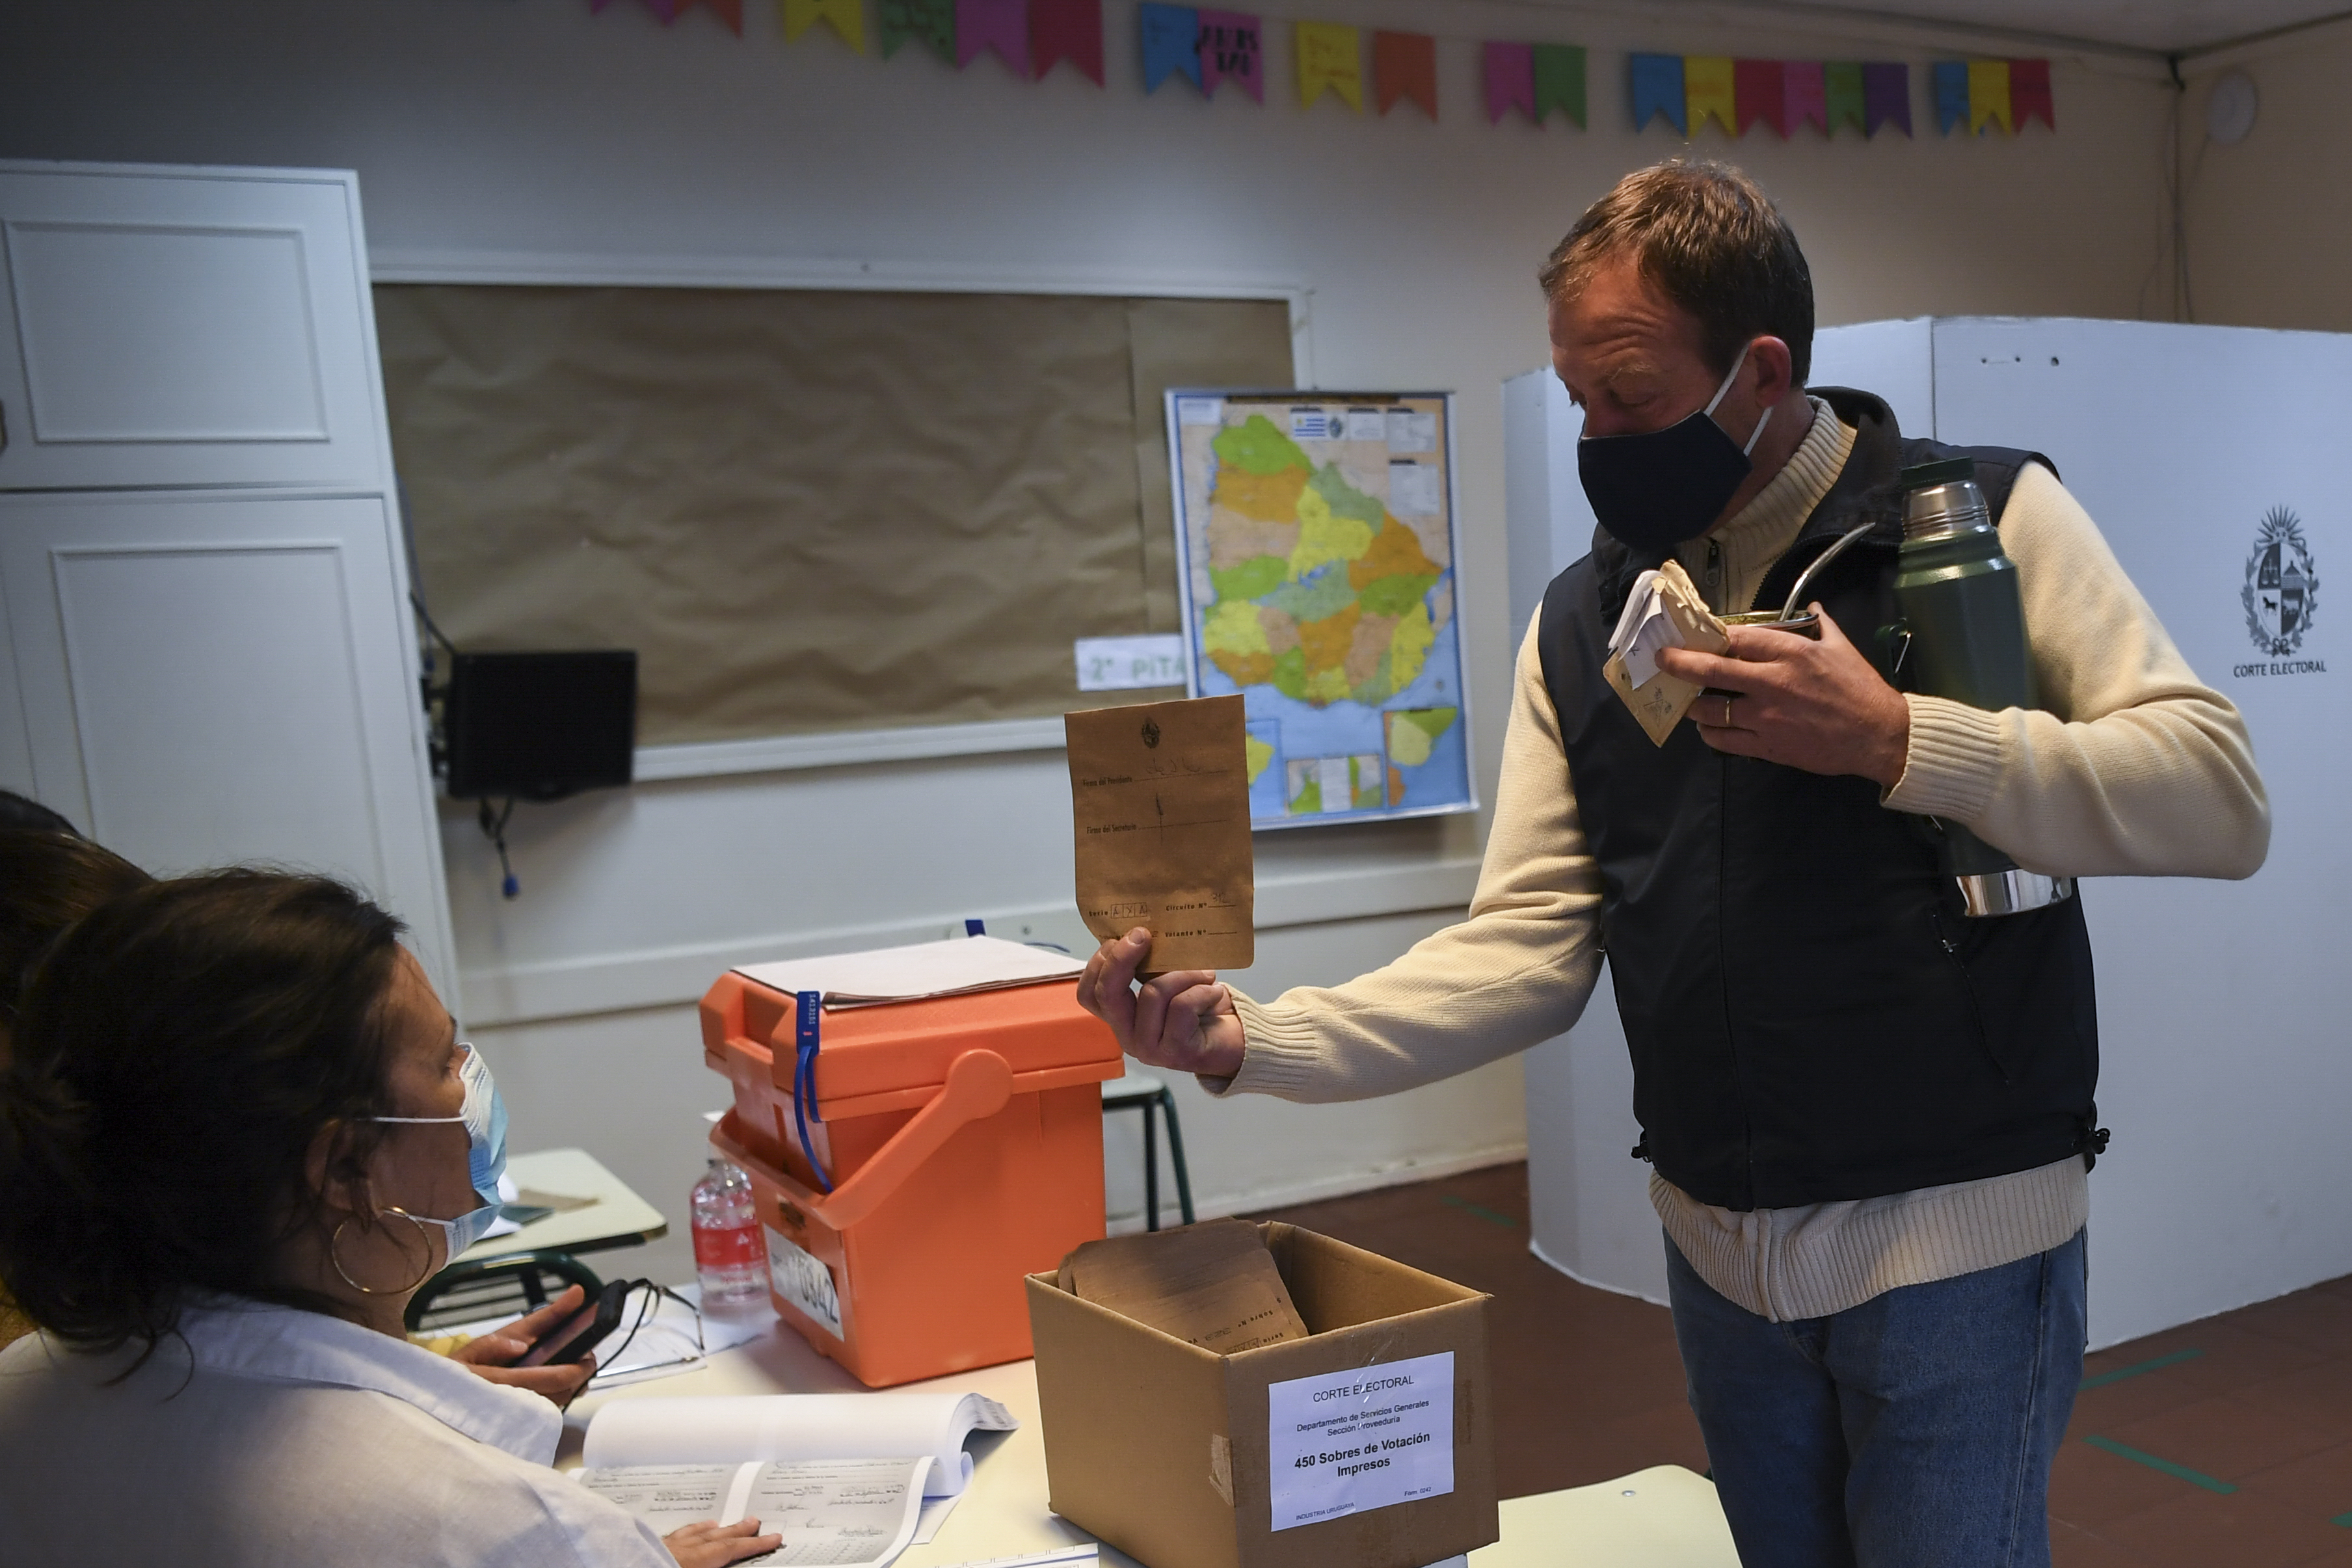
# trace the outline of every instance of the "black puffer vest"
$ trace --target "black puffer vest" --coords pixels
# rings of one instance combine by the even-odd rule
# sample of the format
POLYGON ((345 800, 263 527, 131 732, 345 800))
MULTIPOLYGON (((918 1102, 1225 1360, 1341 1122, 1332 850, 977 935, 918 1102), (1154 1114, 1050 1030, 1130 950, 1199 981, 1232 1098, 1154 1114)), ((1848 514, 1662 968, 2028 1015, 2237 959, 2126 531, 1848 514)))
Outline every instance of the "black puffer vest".
MULTIPOLYGON (((1601 676, 1607 640, 1639 571, 1654 565, 1601 530, 1591 553, 1551 582, 1542 607, 1539 650, 1585 831, 1603 880, 1602 936, 1633 1060, 1643 1154, 1674 1185, 1706 1204, 1739 1210, 1866 1197, 2021 1171, 2095 1150, 2096 1030, 2091 953, 2080 897, 2026 915, 1967 919, 1923 821, 1882 808, 1876 784, 1713 752, 1687 723, 1655 747, 1601 676)), ((1903 465, 1969 455, 1997 518, 2028 453, 1905 440, 1881 399, 1840 389, 1814 389, 1859 435, 1841 476, 1765 580, 1756 603, 1778 606, 1804 566, 1843 533, 1867 518, 1878 526, 1826 570, 1811 590, 1854 645, 1886 667, 1880 629, 1892 622, 1903 465)))

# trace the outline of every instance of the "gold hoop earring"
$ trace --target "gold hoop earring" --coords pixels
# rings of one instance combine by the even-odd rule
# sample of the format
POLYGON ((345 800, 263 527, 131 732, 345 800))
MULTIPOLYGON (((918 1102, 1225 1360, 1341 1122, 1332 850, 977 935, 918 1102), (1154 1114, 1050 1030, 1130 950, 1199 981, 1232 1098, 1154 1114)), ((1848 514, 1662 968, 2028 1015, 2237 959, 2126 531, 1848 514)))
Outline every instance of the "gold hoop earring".
POLYGON ((425 1244, 425 1267, 416 1278, 399 1287, 386 1288, 369 1287, 355 1280, 340 1259, 339 1249, 341 1235, 356 1216, 347 1215, 330 1238, 330 1262, 343 1281, 352 1289, 367 1295, 404 1295, 417 1289, 433 1273, 431 1243, 422 1222, 395 1206, 381 1212, 399 1215, 415 1226, 425 1244))

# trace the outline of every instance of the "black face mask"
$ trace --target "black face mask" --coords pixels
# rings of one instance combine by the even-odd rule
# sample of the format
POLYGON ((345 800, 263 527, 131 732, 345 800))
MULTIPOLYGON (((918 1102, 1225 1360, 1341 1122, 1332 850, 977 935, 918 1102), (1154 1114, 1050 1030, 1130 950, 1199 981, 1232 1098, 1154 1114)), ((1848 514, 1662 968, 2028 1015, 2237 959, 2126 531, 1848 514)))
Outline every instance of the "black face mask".
POLYGON ((1745 361, 1746 349, 1705 408, 1662 430, 1633 434, 1581 438, 1578 444, 1580 479, 1600 523, 1613 536, 1640 554, 1660 557, 1705 532, 1753 469, 1749 456, 1772 413, 1768 407, 1743 449, 1711 419, 1745 361))

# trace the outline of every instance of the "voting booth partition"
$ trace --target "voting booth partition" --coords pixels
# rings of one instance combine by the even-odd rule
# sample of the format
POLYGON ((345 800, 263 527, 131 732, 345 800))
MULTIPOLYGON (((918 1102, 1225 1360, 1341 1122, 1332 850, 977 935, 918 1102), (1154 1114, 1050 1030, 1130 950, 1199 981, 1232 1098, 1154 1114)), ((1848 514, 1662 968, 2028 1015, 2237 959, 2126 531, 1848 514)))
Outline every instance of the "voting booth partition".
POLYGON ((706 1064, 730 1080, 736 1103, 711 1134, 711 1146, 751 1176, 778 1312, 815 1347, 872 1387, 895 1385, 1029 1356, 1032 1349, 1022 1279, 1106 1233, 1100 1083, 1121 1073, 1121 1055, 1108 1028, 1078 1009, 1072 984, 1048 983, 825 1013, 822 1046, 802 1068, 794 996, 731 971, 716 981, 700 1004, 706 1064))
MULTIPOLYGON (((2340 456, 2352 403, 2352 336, 2119 321, 1922 318, 1828 329, 1816 335, 1811 384, 1858 387, 1887 399, 1905 434, 2046 453, 2199 675, 2243 712, 2271 802, 2274 829, 2267 864, 2249 881, 2095 878, 2079 884, 2095 950, 2102 1062, 2098 1120, 2115 1134, 2091 1179, 2091 1344, 2108 1345, 2352 1272, 2352 1229, 2342 1222, 2340 1194, 2352 1186, 2352 1147, 2336 1128, 2352 1087, 2337 1000, 2342 894, 2352 868, 2352 814, 2344 808, 2352 673, 2324 583, 2352 535, 2352 499, 2340 456)), ((1549 1262, 1586 1281, 1663 1301, 1665 1283, 1659 1228, 1645 1195, 1650 1168, 1626 1156, 1637 1139, 1627 1050, 1605 975, 1580 1023, 1527 1056, 1533 1246, 1549 1262)), ((1576 480, 1577 413, 1548 370, 1505 383, 1507 487, 1515 632, 1523 632, 1551 577, 1588 552, 1594 522, 1576 480)))

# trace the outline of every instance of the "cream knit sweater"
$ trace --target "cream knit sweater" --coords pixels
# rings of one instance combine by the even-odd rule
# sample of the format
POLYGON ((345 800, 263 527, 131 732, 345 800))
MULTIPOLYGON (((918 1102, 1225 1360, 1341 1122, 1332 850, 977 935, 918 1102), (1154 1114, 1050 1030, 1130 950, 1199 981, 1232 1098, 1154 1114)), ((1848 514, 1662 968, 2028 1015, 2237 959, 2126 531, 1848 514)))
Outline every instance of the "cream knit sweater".
MULTIPOLYGON (((1960 821, 2031 869, 2053 874, 2248 876, 2263 863, 2269 838, 2268 804, 2242 720, 2231 702, 2197 680, 2083 509, 2047 469, 2031 464, 2021 473, 2000 522, 2003 545, 2017 566, 2043 710, 1990 713, 1914 695, 1906 766, 1885 806, 1960 821)), ((1522 642, 1487 852, 1468 918, 1421 942, 1393 963, 1338 988, 1297 988, 1267 1004, 1234 993, 1247 1040, 1243 1066, 1231 1080, 1204 1082, 1213 1092, 1262 1092, 1309 1103, 1382 1095, 1461 1072, 1563 1032, 1580 1017, 1599 972, 1600 874, 1588 849, 1536 646, 1539 619, 1522 642)), ((2084 1224, 2088 1196, 2082 1162, 2072 1158, 2033 1171, 1870 1199, 1742 1213, 1704 1206, 1654 1174, 1652 1197, 1668 1234, 1710 1286, 1747 1309, 1778 1322, 1827 1315, 1893 1289, 1997 1266, 2062 1244, 2084 1224)), ((1681 551, 1685 566, 1718 607, 1743 608, 1844 466, 1855 435, 1818 399, 1812 426, 1792 459, 1728 525, 1681 551)))

